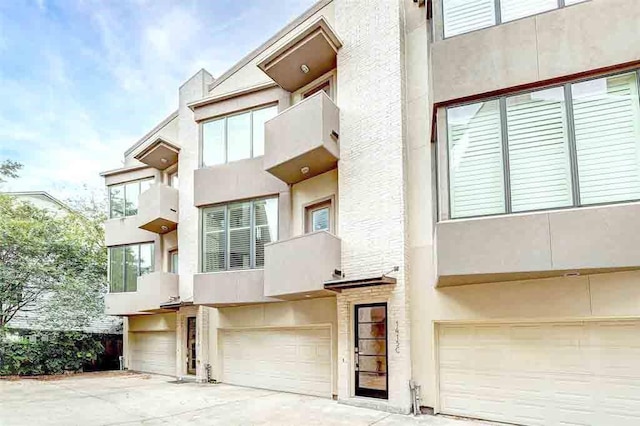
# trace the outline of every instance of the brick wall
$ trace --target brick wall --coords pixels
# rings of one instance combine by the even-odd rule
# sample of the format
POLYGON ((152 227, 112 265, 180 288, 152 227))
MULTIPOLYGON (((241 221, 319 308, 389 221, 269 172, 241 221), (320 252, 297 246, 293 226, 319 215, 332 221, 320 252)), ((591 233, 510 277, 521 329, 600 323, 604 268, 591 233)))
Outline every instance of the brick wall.
POLYGON ((385 273, 397 265, 401 270, 394 275, 398 282, 394 287, 347 291, 338 296, 339 340, 339 399, 344 402, 362 404, 362 399, 351 399, 353 384, 353 345, 351 329, 353 304, 359 302, 388 301, 389 340, 395 339, 396 321, 398 325, 399 353, 389 353, 389 401, 375 402, 376 408, 399 412, 408 412, 410 405, 409 381, 411 376, 409 310, 404 278, 406 274, 406 239, 404 118, 404 13, 402 0, 388 0, 375 2, 351 0, 335 0, 336 30, 344 43, 338 54, 338 103, 340 110, 339 214, 340 218, 339 233, 342 239, 342 268, 347 277, 385 273))

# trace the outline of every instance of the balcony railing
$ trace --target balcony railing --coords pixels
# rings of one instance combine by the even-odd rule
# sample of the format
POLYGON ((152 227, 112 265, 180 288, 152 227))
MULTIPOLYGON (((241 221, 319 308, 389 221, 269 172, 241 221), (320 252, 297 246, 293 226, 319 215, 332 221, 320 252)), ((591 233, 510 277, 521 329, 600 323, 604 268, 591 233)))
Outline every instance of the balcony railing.
POLYGON ((178 190, 164 184, 156 183, 140 195, 137 219, 138 227, 154 233, 163 234, 175 230, 178 223, 178 190))
POLYGON ((265 124, 265 153, 263 161, 264 169, 281 180, 289 184, 293 184, 336 168, 339 157, 339 109, 324 91, 320 91, 286 110, 265 124))
POLYGON ((179 277, 177 274, 165 272, 154 272, 138 277, 136 292, 130 292, 108 293, 105 297, 105 313, 108 315, 127 315, 138 314, 148 312, 159 312, 163 311, 161 305, 177 297, 179 293, 179 277))
POLYGON ((332 279, 334 271, 340 269, 341 261, 341 239, 326 231, 320 231, 265 245, 265 267, 264 290, 265 296, 288 299, 334 295, 334 293, 324 290, 324 282, 332 279))

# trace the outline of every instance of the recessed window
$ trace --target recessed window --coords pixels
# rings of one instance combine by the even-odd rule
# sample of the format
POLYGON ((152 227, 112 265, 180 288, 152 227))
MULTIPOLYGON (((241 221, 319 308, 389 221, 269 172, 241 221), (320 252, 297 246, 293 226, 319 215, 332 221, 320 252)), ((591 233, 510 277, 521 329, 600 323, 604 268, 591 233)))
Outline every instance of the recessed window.
POLYGON ((140 244, 112 247, 109 248, 109 270, 110 292, 114 293, 121 292, 135 292, 137 289, 137 278, 142 275, 154 271, 154 243, 146 243, 140 244))
POLYGON ((263 155, 264 151, 264 123, 277 115, 277 106, 274 105, 224 117, 202 123, 202 166, 211 166, 263 155))
POLYGON ((305 232, 330 231, 332 230, 332 204, 330 199, 307 207, 305 209, 305 232))
POLYGON ((170 272, 178 274, 179 270, 179 257, 178 250, 173 250, 169 252, 169 266, 170 272))
POLYGON ((169 175, 169 185, 174 188, 178 189, 179 187, 179 176, 177 171, 169 175))
POLYGON ((331 83, 331 79, 329 79, 307 91, 302 95, 303 99, 311 96, 321 91, 325 92, 330 98, 332 98, 331 83))
POLYGON ((259 268, 264 267, 264 245, 277 240, 278 230, 278 198, 268 198, 225 204, 204 208, 202 212, 202 272, 212 272, 228 270, 259 268))
POLYGON ((640 102, 638 94, 638 72, 632 72, 566 84, 561 86, 499 98, 447 109, 447 126, 449 161, 449 187, 450 217, 455 218, 639 200, 640 196, 640 102))
POLYGON ((116 218, 136 215, 138 211, 138 201, 139 195, 150 187, 154 180, 153 178, 129 182, 123 184, 113 185, 109 186, 109 218, 116 218))

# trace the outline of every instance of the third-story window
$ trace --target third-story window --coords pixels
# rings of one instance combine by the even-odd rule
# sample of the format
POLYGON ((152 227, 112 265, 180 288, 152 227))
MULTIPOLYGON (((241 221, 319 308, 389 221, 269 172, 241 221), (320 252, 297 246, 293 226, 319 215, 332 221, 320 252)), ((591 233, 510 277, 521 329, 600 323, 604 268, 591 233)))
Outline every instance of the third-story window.
POLYGON ((148 189, 153 182, 153 178, 140 180, 109 186, 109 218, 115 218, 136 215, 138 211, 138 199, 140 194, 148 189))
POLYGON ((226 204, 204 208, 202 212, 202 272, 211 272, 240 269, 260 268, 264 266, 264 245, 277 240, 278 228, 278 198, 268 198, 226 204))
POLYGON ((455 218, 640 200, 640 102, 638 96, 638 73, 632 72, 555 87, 447 109, 447 127, 449 166, 449 189, 450 217, 455 218))
POLYGON ((269 106, 209 121, 202 124, 202 166, 211 166, 253 157, 264 155, 264 123, 277 115, 277 106, 269 106))
POLYGON ((583 2, 587 0, 442 0, 443 9, 444 33, 445 38, 492 26, 498 24, 549 11, 561 7, 583 2))

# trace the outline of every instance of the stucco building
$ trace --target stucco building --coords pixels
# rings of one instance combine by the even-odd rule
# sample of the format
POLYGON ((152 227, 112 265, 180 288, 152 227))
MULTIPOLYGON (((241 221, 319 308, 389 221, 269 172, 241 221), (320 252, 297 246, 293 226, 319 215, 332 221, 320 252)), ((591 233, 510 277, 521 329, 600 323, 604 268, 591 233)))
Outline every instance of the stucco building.
POLYGON ((336 398, 339 402, 404 413, 411 412, 410 380, 421 384, 420 403, 442 413, 523 424, 637 424, 640 419, 640 368, 635 361, 640 350, 640 108, 638 93, 640 3, 630 0, 489 0, 385 1, 322 0, 222 75, 215 77, 202 69, 180 87, 178 109, 125 152, 125 167, 103 173, 112 200, 105 233, 110 251, 111 292, 107 298, 107 313, 125 317, 125 361, 129 369, 336 398))

